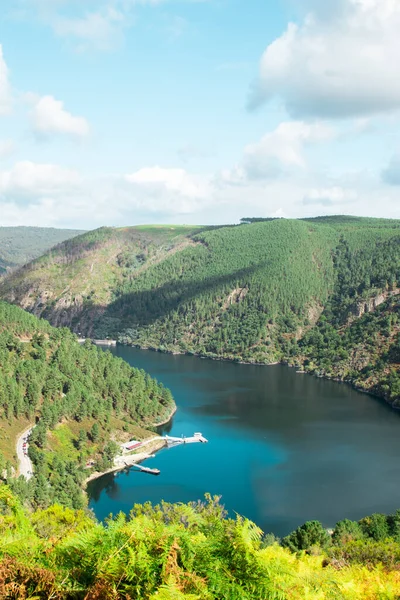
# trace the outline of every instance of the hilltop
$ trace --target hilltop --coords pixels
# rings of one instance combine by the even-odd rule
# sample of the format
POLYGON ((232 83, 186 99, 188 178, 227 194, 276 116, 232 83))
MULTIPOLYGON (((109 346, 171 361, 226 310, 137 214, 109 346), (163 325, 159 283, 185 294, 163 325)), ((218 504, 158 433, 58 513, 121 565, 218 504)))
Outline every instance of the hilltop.
POLYGON ((6 278, 0 285, 0 296, 59 326, 67 326, 77 333, 100 338, 111 336, 122 342, 169 352, 186 352, 216 358, 258 363, 285 361, 317 374, 347 380, 396 402, 399 396, 398 371, 398 305, 400 274, 400 221, 339 216, 297 220, 275 219, 246 219, 242 225, 218 227, 159 227, 103 228, 67 241, 6 278))
POLYGON ((0 275, 6 272, 14 269, 38 257, 52 247, 64 241, 82 233, 82 231, 65 229, 46 228, 36 227, 24 227, 0 227, 0 275))

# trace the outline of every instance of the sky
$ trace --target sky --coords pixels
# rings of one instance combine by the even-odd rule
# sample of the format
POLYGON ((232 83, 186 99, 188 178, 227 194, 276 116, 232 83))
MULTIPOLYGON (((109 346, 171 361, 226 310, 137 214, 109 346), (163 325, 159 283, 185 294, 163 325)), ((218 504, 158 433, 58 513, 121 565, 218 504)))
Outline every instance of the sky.
POLYGON ((89 229, 104 225, 121 226, 149 223, 200 224, 236 223, 243 217, 298 217, 340 214, 400 218, 400 78, 397 71, 400 52, 400 2, 396 0, 164 0, 1 0, 0 25, 0 226, 27 225, 89 229))

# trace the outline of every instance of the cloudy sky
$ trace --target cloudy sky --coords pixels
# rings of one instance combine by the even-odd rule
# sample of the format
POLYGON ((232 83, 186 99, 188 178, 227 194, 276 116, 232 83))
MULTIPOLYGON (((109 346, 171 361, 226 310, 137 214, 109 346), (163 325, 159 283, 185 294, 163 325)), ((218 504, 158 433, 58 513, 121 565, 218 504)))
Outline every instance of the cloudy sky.
POLYGON ((1 0, 0 31, 0 225, 37 225, 86 228, 144 223, 212 223, 237 222, 242 216, 314 216, 324 214, 351 214, 400 218, 400 80, 398 66, 400 51, 400 4, 399 0, 164 0, 1 0))

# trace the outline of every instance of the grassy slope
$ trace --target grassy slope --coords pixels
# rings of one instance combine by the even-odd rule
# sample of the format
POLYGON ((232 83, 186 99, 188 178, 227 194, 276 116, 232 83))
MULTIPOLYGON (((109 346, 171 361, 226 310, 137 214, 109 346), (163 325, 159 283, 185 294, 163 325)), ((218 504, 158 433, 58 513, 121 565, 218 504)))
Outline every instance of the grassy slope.
POLYGON ((140 273, 143 268, 156 264, 169 252, 173 253, 191 242, 186 236, 195 231, 195 227, 188 228, 177 226, 151 228, 143 226, 136 228, 123 228, 119 229, 103 228, 77 237, 61 244, 30 264, 16 272, 13 277, 2 283, 4 297, 39 316, 47 317, 53 325, 68 326, 87 335, 91 335, 93 321, 104 313, 105 308, 112 301, 114 291, 132 271, 140 273))
POLYGON ((50 248, 72 237, 79 235, 82 231, 62 229, 33 227, 0 227, 0 274, 20 266, 28 262, 41 255, 50 248))
MULTIPOLYGON (((124 342, 174 352, 192 352, 207 356, 265 363, 282 360, 310 365, 309 370, 316 370, 322 360, 314 346, 299 349, 297 341, 310 331, 336 295, 339 299, 328 317, 332 322, 340 304, 342 322, 334 326, 341 335, 351 322, 347 317, 356 301, 368 301, 382 292, 387 293, 389 281, 400 280, 400 221, 339 216, 300 220, 276 220, 248 225, 210 228, 178 227, 144 227, 98 230, 71 240, 6 279, 0 286, 1 296, 49 319, 54 325, 67 325, 77 332, 98 337, 113 336, 124 342), (338 286, 345 277, 356 280, 357 285, 338 290, 338 286), (334 257, 339 247, 345 245, 347 254, 339 263, 334 257)), ((350 358, 347 363, 322 369, 321 373, 345 379, 351 377, 358 363, 350 358)), ((374 356, 363 365, 376 365, 388 349, 387 338, 377 336, 374 356)), ((397 370, 397 363, 388 361, 384 355, 385 368, 379 367, 380 381, 389 375, 390 366, 397 370)), ((398 328, 393 321, 388 341, 395 344, 398 328)), ((366 388, 371 390, 378 382, 365 376, 366 388)), ((366 347, 368 339, 359 342, 366 347)), ((349 352, 349 339, 345 351, 349 352)))

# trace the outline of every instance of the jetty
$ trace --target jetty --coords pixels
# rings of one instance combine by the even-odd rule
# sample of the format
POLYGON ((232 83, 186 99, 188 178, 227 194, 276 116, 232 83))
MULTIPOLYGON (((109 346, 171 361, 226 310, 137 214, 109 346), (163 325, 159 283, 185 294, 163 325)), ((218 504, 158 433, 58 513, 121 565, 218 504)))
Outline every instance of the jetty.
POLYGON ((142 472, 154 475, 158 475, 160 474, 160 470, 158 469, 154 469, 147 467, 145 467, 139 464, 136 463, 132 465, 126 465, 135 467, 141 471, 142 472))
POLYGON ((208 443, 208 440, 200 432, 196 432, 192 437, 174 437, 166 435, 164 437, 169 447, 182 444, 195 443, 208 443))
POLYGON ((120 445, 122 454, 114 459, 115 466, 113 470, 119 470, 134 467, 142 472, 154 475, 160 475, 160 470, 142 466, 139 462, 156 456, 144 451, 137 453, 138 449, 143 450, 144 447, 157 442, 159 443, 157 449, 161 449, 161 447, 166 446, 170 448, 181 444, 200 443, 207 443, 208 441, 200 432, 196 432, 192 437, 174 437, 166 435, 162 437, 155 436, 146 440, 131 440, 120 445))

